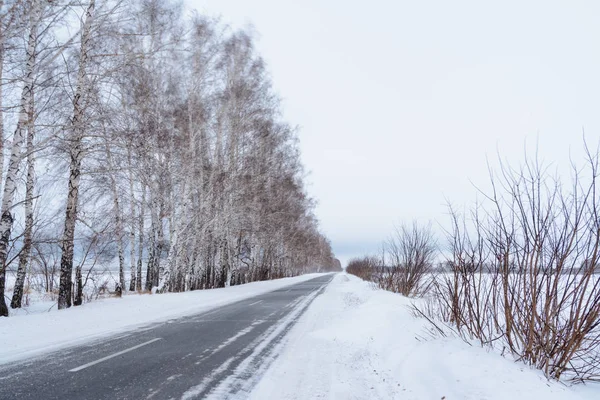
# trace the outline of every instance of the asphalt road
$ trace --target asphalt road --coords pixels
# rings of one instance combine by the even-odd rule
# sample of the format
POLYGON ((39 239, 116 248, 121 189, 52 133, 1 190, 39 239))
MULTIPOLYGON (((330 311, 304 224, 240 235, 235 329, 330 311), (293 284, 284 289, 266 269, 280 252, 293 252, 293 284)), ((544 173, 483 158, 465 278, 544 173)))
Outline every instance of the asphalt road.
POLYGON ((332 275, 327 275, 228 305, 203 313, 148 326, 113 337, 0 367, 0 399, 136 399, 213 399, 245 398, 284 344, 281 340, 313 300, 332 279, 332 275))

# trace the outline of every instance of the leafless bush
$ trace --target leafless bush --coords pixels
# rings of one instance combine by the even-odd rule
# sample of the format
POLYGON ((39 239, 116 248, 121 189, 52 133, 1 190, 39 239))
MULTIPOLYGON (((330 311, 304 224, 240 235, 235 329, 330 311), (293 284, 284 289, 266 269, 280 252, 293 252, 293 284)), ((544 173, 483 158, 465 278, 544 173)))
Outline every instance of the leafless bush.
POLYGON ((383 246, 380 257, 372 256, 352 259, 345 270, 365 280, 373 282, 379 288, 401 294, 405 296, 419 296, 425 294, 431 285, 431 275, 435 259, 437 245, 430 224, 423 227, 414 222, 410 226, 405 224, 401 225, 383 246))
POLYGON ((376 278, 376 282, 380 288, 401 294, 405 296, 416 296, 425 293, 430 285, 429 276, 432 270, 435 259, 437 245, 430 224, 424 227, 419 226, 415 221, 411 226, 404 224, 397 228, 394 234, 384 245, 382 258, 384 266, 376 278))
POLYGON ((86 303, 100 298, 109 297, 111 293, 110 289, 111 283, 114 279, 108 271, 96 271, 92 269, 87 271, 85 281, 86 290, 82 292, 82 297, 83 295, 86 303))
POLYGON ((33 248, 31 260, 31 268, 28 279, 33 290, 48 295, 51 300, 56 300, 58 284, 58 276, 60 268, 60 249, 56 244, 41 240, 33 244, 33 248))
POLYGON ((346 272, 354 275, 364 280, 369 281, 374 281, 378 268, 380 263, 377 257, 370 256, 366 256, 361 258, 355 258, 350 260, 346 269, 346 272))
POLYGON ((550 378, 579 381, 600 379, 600 280, 597 274, 600 254, 600 219, 596 181, 598 174, 598 154, 588 153, 588 168, 584 170, 573 169, 573 183, 565 188, 558 177, 550 177, 542 165, 528 160, 517 170, 501 165, 499 179, 490 172, 492 191, 485 196, 491 207, 476 206, 466 217, 451 209, 453 227, 449 233, 451 273, 437 275, 429 304, 416 310, 429 318, 443 321, 465 338, 478 339, 480 343, 509 351, 515 358, 540 369, 550 378))

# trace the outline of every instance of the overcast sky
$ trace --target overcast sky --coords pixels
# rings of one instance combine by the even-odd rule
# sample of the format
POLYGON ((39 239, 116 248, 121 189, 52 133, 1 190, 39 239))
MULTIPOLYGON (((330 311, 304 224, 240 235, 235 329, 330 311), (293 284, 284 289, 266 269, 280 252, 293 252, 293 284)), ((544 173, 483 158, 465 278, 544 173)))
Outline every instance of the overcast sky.
POLYGON ((390 234, 395 224, 414 219, 446 224, 446 200, 461 206, 476 200, 473 183, 484 186, 487 176, 486 157, 495 162, 498 152, 508 159, 520 160, 527 145, 531 149, 538 145, 541 159, 562 166, 568 165, 569 157, 582 161, 582 129, 591 143, 598 144, 600 128, 600 2, 594 1, 487 1, 314 0, 187 0, 187 4, 203 13, 219 16, 234 27, 252 26, 258 37, 257 48, 267 63, 275 88, 284 100, 286 120, 299 126, 303 162, 310 173, 308 191, 318 200, 317 215, 339 258, 344 262, 350 257, 377 250, 378 244, 390 234))

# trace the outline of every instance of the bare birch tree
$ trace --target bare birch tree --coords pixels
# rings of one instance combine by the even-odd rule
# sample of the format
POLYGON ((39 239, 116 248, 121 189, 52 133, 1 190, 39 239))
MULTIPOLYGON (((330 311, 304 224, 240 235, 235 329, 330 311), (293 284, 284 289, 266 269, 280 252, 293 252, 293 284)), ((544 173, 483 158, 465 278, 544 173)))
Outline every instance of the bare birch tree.
POLYGON ((95 0, 91 0, 85 12, 84 20, 82 28, 77 80, 73 102, 73 111, 71 120, 70 129, 69 151, 70 157, 68 190, 62 244, 61 269, 58 308, 63 309, 71 306, 72 298, 72 279, 74 244, 75 227, 77 219, 77 210, 79 198, 79 187, 83 154, 82 142, 85 131, 85 121, 84 117, 86 97, 88 88, 87 72, 90 48, 89 48, 91 32, 95 9, 95 0))
POLYGON ((29 108, 32 104, 33 84, 36 62, 36 49, 38 37, 38 27, 42 7, 41 0, 31 0, 28 37, 26 55, 26 68, 21 96, 19 116, 12 142, 11 155, 8 164, 2 198, 0 225, 0 316, 8 316, 8 308, 4 299, 7 252, 14 219, 11 213, 17 186, 17 177, 22 159, 22 146, 26 138, 26 131, 30 117, 29 108))

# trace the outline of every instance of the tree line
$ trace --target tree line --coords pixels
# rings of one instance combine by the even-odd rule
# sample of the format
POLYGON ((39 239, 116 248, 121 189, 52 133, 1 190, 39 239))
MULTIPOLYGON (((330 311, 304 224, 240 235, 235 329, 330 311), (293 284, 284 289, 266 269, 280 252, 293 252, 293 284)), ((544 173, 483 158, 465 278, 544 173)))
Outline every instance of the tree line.
POLYGON ((48 269, 49 253, 60 254, 51 268, 58 276, 58 309, 82 304, 87 271, 100 261, 115 260, 118 265, 118 290, 173 292, 220 287, 314 271, 338 270, 340 265, 333 255, 329 241, 321 234, 313 211, 315 202, 305 192, 296 129, 283 120, 280 101, 274 91, 263 59, 256 52, 253 35, 197 13, 187 17, 180 3, 169 0, 0 0, 0 125, 3 187, 0 216, 0 315, 7 316, 6 271, 10 265, 17 270, 11 308, 21 307, 26 272, 36 263, 48 269))

